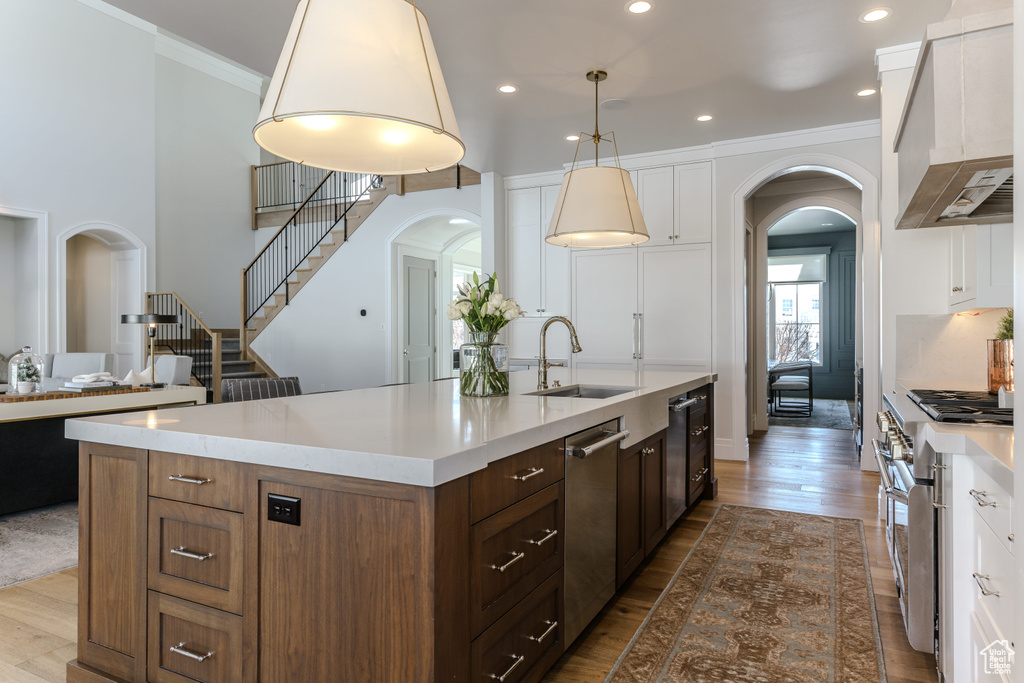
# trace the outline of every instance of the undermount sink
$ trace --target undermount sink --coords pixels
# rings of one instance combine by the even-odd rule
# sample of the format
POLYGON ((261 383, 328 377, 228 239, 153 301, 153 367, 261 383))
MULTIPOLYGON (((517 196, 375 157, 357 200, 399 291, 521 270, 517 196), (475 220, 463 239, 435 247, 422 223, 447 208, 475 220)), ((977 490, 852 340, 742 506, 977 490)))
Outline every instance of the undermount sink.
POLYGON ((577 384, 565 387, 557 387, 545 390, 527 393, 523 395, 537 396, 603 399, 635 391, 641 387, 625 387, 582 385, 577 384))

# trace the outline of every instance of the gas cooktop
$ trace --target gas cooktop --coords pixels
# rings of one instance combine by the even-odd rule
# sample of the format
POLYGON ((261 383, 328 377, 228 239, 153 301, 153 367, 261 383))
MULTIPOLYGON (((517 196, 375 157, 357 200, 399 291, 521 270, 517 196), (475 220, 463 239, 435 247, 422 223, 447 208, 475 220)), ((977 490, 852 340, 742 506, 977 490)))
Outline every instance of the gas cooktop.
POLYGON ((928 404, 950 403, 962 405, 973 405, 998 407, 998 396, 981 391, 963 391, 918 389, 908 391, 906 395, 919 405, 928 404))
POLYGON ((998 396, 986 392, 972 391, 926 390, 909 390, 906 395, 917 404, 920 409, 937 422, 954 422, 959 423, 1013 425, 1013 408, 998 408, 998 396))

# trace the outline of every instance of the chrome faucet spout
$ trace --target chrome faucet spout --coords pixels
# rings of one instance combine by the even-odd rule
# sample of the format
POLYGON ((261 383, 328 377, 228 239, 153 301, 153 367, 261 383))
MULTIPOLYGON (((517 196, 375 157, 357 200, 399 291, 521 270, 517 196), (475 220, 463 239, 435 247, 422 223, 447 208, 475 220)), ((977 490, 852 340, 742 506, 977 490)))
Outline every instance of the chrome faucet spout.
POLYGON ((572 353, 578 353, 582 351, 575 329, 571 321, 567 318, 563 316, 555 316, 546 320, 543 324, 540 331, 540 352, 538 370, 538 390, 545 390, 548 388, 547 383, 547 371, 549 367, 563 365, 560 363, 548 363, 546 356, 546 333, 548 329, 553 323, 558 322, 565 324, 569 331, 572 348, 572 353))

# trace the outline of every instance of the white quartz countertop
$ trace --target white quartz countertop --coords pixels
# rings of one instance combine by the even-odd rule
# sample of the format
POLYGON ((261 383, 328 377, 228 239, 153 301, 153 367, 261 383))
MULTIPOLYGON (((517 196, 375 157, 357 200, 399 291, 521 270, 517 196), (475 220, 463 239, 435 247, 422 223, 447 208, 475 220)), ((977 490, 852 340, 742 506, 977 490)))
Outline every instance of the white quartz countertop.
POLYGON ((294 397, 74 419, 66 422, 66 436, 71 439, 422 486, 436 486, 485 468, 490 462, 621 416, 630 434, 626 447, 668 426, 668 399, 717 380, 717 374, 687 372, 640 372, 551 368, 548 382, 560 381, 563 387, 575 384, 640 388, 606 399, 524 396, 536 389, 537 371, 511 372, 509 397, 481 399, 460 397, 456 380, 307 395, 294 397))

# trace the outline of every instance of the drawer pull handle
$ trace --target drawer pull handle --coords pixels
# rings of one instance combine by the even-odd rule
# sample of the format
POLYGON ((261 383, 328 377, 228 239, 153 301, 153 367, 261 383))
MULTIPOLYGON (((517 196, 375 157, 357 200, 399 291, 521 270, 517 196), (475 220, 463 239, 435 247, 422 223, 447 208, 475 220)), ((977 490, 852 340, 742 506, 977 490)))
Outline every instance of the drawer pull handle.
POLYGON ((674 412, 680 412, 685 409, 690 407, 696 405, 700 398, 701 397, 696 397, 687 399, 677 403, 670 405, 670 409, 674 412))
POLYGON ((558 535, 558 530, 553 530, 545 529, 546 536, 545 536, 539 540, 535 541, 531 539, 528 542, 535 545, 539 547, 549 540, 553 538, 558 535))
POLYGON ((525 553, 517 553, 513 551, 509 551, 513 556, 513 558, 505 564, 500 566, 496 565, 491 565, 491 568, 500 572, 503 573, 511 566, 525 557, 525 553))
POLYGON ((181 642, 176 646, 170 646, 170 651, 194 660, 198 662, 203 662, 214 654, 212 651, 208 652, 204 655, 196 653, 185 648, 186 642, 181 642))
POLYGON ((991 590, 985 587, 983 581, 990 581, 990 576, 977 573, 973 573, 972 575, 976 582, 983 596, 989 596, 1000 597, 1000 593, 997 591, 991 590))
POLYGON ((695 475, 691 478, 694 483, 701 481, 708 472, 709 471, 707 467, 704 467, 695 475))
POLYGON ((513 476, 513 479, 520 481, 525 481, 544 472, 544 469, 542 468, 531 467, 526 474, 518 474, 513 476))
POLYGON ((970 489, 970 494, 975 500, 980 507, 998 507, 997 502, 986 500, 988 493, 984 491, 978 491, 974 489, 970 489))
POLYGON ((701 427, 692 431, 691 432, 691 436, 695 437, 699 436, 709 429, 707 424, 701 427))
POLYGON ((512 654, 511 657, 515 659, 514 662, 508 670, 502 675, 490 674, 490 678, 497 680, 499 683, 503 683, 514 670, 523 662, 525 658, 524 656, 512 654))
POLYGON ((528 636, 528 639, 534 641, 538 643, 542 643, 545 638, 549 635, 556 629, 558 625, 558 621, 547 621, 546 619, 544 623, 548 625, 548 628, 540 636, 536 637, 532 636, 528 636))
POLYGON ((173 547, 169 552, 173 555, 177 555, 202 562, 213 557, 214 553, 199 554, 186 550, 184 546, 181 546, 175 549, 173 547))
POLYGON ((192 484, 200 486, 212 482, 212 479, 208 478, 202 478, 190 477, 180 473, 175 475, 169 475, 168 480, 192 484))

